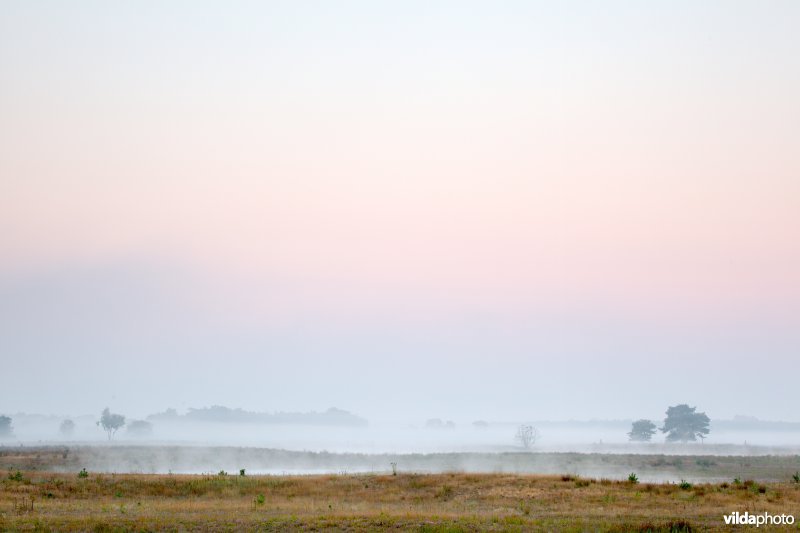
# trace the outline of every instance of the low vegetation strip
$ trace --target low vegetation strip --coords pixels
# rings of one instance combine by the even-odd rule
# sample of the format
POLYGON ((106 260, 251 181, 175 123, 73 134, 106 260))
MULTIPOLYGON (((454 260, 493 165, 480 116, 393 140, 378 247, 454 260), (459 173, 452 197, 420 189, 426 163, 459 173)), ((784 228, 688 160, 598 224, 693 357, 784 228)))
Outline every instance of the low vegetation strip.
POLYGON ((766 481, 788 481, 800 468, 800 455, 669 455, 574 453, 448 453, 426 454, 372 454, 309 452, 256 448, 184 446, 141 446, 109 445, 105 446, 51 447, 0 447, 0 469, 38 470, 76 472, 83 468, 96 472, 139 473, 215 473, 221 470, 236 471, 243 468, 252 473, 348 473, 369 472, 430 473, 453 472, 478 473, 515 473, 560 474, 566 472, 590 478, 626 479, 633 470, 643 482, 658 482, 687 480, 693 482, 720 482, 736 478, 766 481))
POLYGON ((208 475, 152 475, 11 471, 2 481, 0 492, 0 530, 78 531, 143 530, 352 530, 393 528, 422 531, 584 531, 725 531, 723 514, 747 510, 777 514, 800 510, 800 484, 793 481, 761 483, 745 480, 714 484, 670 483, 641 483, 632 478, 627 480, 587 479, 568 474, 557 476, 501 474, 359 474, 296 476, 253 476, 241 471, 208 475))

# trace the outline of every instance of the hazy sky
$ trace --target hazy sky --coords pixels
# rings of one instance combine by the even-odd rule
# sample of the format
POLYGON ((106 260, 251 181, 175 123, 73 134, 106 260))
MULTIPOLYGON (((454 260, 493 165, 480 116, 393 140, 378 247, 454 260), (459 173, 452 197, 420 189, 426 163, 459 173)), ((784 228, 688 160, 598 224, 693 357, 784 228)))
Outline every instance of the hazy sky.
POLYGON ((717 419, 742 414, 798 420, 800 340, 800 1, 521 2, 418 1, 150 2, 5 0, 0 8, 0 412, 96 413, 106 405, 135 417, 166 408, 220 404, 257 410, 350 409, 369 418, 538 419, 659 417, 668 405, 687 401, 717 419))

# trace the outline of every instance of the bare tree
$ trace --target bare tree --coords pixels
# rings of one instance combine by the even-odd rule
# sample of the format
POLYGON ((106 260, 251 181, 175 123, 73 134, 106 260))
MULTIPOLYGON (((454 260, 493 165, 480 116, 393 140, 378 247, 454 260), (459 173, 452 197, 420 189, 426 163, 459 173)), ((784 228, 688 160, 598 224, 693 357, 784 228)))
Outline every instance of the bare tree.
POLYGON ((123 415, 111 413, 108 407, 102 411, 100 422, 99 420, 96 424, 100 426, 108 433, 108 440, 111 440, 116 431, 125 425, 125 418, 123 415))
POLYGON ((529 425, 520 425, 515 436, 515 440, 519 442, 525 449, 531 448, 539 438, 540 434, 537 428, 529 425))

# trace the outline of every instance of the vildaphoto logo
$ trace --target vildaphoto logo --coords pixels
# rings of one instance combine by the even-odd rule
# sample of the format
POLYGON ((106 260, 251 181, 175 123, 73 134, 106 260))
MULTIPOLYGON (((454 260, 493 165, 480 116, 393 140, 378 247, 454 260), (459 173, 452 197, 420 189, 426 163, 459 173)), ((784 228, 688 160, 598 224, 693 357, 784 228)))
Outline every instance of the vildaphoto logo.
POLYGON ((767 512, 756 514, 734 512, 723 516, 724 521, 726 525, 753 525, 757 527, 764 525, 790 525, 794 524, 795 520, 794 516, 790 514, 786 514, 774 515, 767 512))

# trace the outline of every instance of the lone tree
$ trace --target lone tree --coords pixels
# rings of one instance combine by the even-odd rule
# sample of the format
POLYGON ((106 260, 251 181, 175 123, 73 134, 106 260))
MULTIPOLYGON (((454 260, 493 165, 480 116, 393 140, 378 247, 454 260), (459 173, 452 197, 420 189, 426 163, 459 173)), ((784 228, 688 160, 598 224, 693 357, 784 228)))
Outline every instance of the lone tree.
POLYGON ((647 442, 651 440, 653 435, 656 433, 656 426, 652 421, 645 419, 641 419, 632 423, 632 428, 628 435, 630 441, 639 442, 647 442))
POLYGON ((9 438, 13 436, 13 432, 11 424, 12 420, 9 416, 0 416, 0 438, 9 438))
POLYGON ((96 423, 100 426, 108 433, 108 440, 111 440, 116 432, 125 425, 125 418, 123 415, 111 413, 108 407, 103 410, 101 415, 101 419, 96 423))
POLYGON ((71 419, 66 419, 61 422, 59 429, 59 432, 62 436, 67 437, 71 437, 74 432, 75 428, 75 424, 71 419))
POLYGON ((515 435, 515 440, 519 442, 525 449, 528 449, 536 443, 540 436, 538 429, 529 425, 520 425, 515 435))
POLYGON ((690 407, 686 404, 681 404, 667 408, 664 425, 660 430, 666 434, 666 441, 671 442, 680 442, 685 443, 689 441, 696 441, 697 437, 704 439, 709 432, 709 427, 710 419, 704 412, 696 413, 696 407, 690 407))

